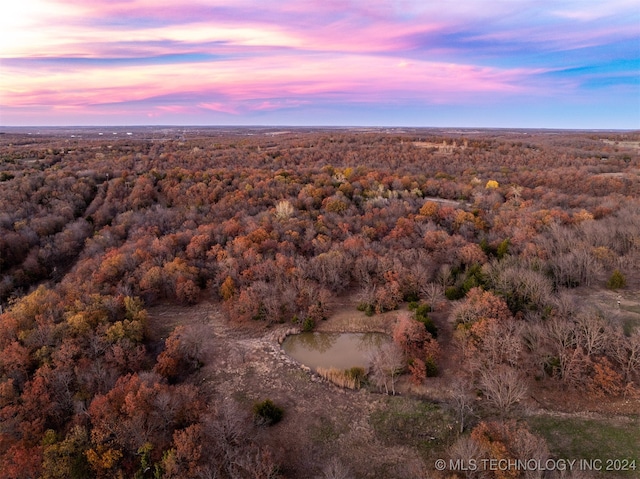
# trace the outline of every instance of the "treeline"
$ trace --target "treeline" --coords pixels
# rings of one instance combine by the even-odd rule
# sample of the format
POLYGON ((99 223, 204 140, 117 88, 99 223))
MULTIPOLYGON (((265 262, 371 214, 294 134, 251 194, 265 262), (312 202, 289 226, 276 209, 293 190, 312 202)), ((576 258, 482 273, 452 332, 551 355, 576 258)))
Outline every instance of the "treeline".
MULTIPOLYGON (((619 395, 638 386, 638 332, 626 332, 597 312, 584 312, 565 299, 562 291, 581 285, 605 285, 614 272, 631 282, 640 263, 640 187, 637 154, 614 151, 615 145, 584 135, 519 139, 470 139, 334 132, 262 137, 223 136, 174 141, 82 141, 8 145, 12 138, 5 138, 0 163, 0 297, 4 311, 0 324, 0 477, 275 477, 283 459, 251 440, 251 419, 227 404, 205 397, 191 379, 201 359, 201 337, 179 329, 167 338, 160 354, 150 345, 145 307, 163 300, 193 305, 204 297, 221 301, 230 321, 294 322, 310 325, 327 317, 330 297, 356 290, 362 308, 371 314, 395 309, 402 301, 426 302, 436 308, 456 299, 457 337, 470 375, 499 410, 517 403, 519 391, 501 399, 501 386, 522 377, 550 378, 568 386, 587 387, 595 394, 619 395)), ((407 319, 399 323, 395 336, 417 382, 437 370, 438 347, 434 335, 407 319)), ((379 373, 374 382, 388 390, 387 377, 379 373)))

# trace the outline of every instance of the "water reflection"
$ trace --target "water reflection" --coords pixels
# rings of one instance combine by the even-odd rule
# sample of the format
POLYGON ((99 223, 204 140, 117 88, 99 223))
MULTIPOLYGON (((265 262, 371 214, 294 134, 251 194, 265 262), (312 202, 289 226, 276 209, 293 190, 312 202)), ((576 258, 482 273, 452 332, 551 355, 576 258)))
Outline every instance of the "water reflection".
POLYGON ((389 336, 380 333, 370 332, 368 333, 362 333, 358 343, 358 349, 368 352, 374 349, 380 348, 384 344, 389 341, 389 336))
POLYGON ((386 342, 390 341, 389 336, 381 333, 328 333, 315 332, 311 333, 303 333, 287 337, 282 345, 283 350, 291 357, 297 361, 315 370, 319 367, 328 368, 333 367, 341 369, 346 369, 357 366, 366 368, 370 352, 377 349, 386 342))
POLYGON ((339 333, 325 333, 310 332, 297 335, 300 338, 291 342, 295 344, 297 342, 300 347, 304 349, 325 353, 331 349, 335 344, 339 336, 339 333))

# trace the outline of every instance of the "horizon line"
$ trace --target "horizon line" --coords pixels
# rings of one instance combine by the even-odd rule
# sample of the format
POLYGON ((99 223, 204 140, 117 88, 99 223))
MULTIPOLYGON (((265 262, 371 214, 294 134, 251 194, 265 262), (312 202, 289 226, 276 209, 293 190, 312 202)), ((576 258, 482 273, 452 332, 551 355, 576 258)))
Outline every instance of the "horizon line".
POLYGON ((205 128, 216 129, 223 128, 246 129, 279 129, 284 128, 301 130, 302 129, 392 129, 431 129, 435 130, 444 129, 473 130, 518 130, 529 131, 533 130, 556 131, 591 132, 640 132, 640 128, 582 128, 560 127, 532 127, 514 126, 510 127, 502 126, 426 126, 404 125, 316 125, 260 124, 251 125, 233 124, 121 124, 99 125, 81 125, 67 124, 65 125, 0 125, 0 132, 4 129, 57 129, 74 128, 83 129, 158 128, 169 128, 186 129, 205 128))

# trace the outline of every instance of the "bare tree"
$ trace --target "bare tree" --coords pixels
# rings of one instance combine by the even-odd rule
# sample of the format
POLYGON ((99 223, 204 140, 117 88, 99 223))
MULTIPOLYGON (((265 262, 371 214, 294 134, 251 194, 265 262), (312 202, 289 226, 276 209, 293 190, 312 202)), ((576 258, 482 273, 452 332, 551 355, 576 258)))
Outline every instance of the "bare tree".
POLYGON ((577 344, 583 348, 587 356, 591 357, 592 355, 601 353, 605 348, 610 338, 610 328, 608 323, 602 315, 595 311, 590 311, 582 313, 578 316, 576 324, 576 336, 577 344))
POLYGON ((336 457, 332 457, 332 458, 325 466, 322 471, 322 474, 317 479, 352 479, 353 476, 350 473, 349 469, 336 457))
POLYGON ((636 329, 628 338, 619 330, 611 342, 612 356, 621 364, 625 379, 629 381, 637 380, 640 376, 640 331, 636 329))
POLYGON ((517 367, 520 363, 523 349, 522 339, 523 326, 522 322, 512 320, 500 322, 493 320, 486 320, 487 328, 485 334, 480 338, 481 343, 478 347, 477 355, 479 361, 483 361, 490 367, 500 364, 507 364, 513 367, 517 367))
POLYGON ((450 266, 444 263, 440 268, 436 276, 437 282, 441 285, 443 289, 450 285, 453 281, 453 277, 450 266))
POLYGON ((380 388, 384 387, 385 393, 389 395, 389 389, 394 396, 395 394, 395 383, 397 378, 404 366, 404 360, 402 350, 394 343, 387 343, 371 354, 370 359, 370 365, 371 377, 374 383, 380 388))
POLYGON ((420 292, 425 298, 431 307, 433 311, 435 311, 437 304, 441 301, 444 296, 443 289, 441 285, 433 282, 429 282, 420 286, 420 292))
MULTIPOLYGON (((532 433, 526 429, 521 429, 518 433, 513 436, 510 441, 510 449, 515 452, 516 457, 527 460, 534 459, 544 463, 550 456, 548 447, 544 438, 532 433)), ((523 472, 523 479, 540 479, 546 476, 545 471, 534 468, 523 472)))
MULTIPOLYGON (((452 461, 467 465, 471 464, 474 460, 476 464, 480 464, 480 459, 484 456, 484 452, 477 442, 471 437, 466 435, 458 438, 448 449, 448 456, 452 461)), ((473 479, 481 477, 483 473, 479 468, 472 470, 476 468, 465 467, 464 476, 467 479, 473 479)))
POLYGON ((314 257, 309 261, 308 268, 310 276, 317 280, 321 285, 335 291, 339 291, 348 286, 350 277, 349 273, 353 266, 352 259, 341 251, 333 250, 326 253, 322 253, 314 257))
POLYGON ((543 324, 539 329, 542 342, 541 349, 537 351, 537 354, 542 355, 545 361, 549 359, 553 360, 553 369, 551 373, 565 383, 569 383, 580 384, 584 379, 586 362, 586 357, 578 343, 575 322, 565 319, 555 318, 543 324))
POLYGON ((526 308, 539 310, 548 304, 552 295, 552 282, 542 273, 532 269, 517 258, 508 258, 510 259, 493 262, 488 270, 489 279, 494 289, 506 297, 510 307, 522 310, 526 308))
POLYGON ((523 186, 513 184, 510 188, 509 192, 511 195, 513 200, 516 205, 519 205, 520 203, 521 194, 523 190, 523 186))
POLYGON ((465 382, 458 378, 452 385, 451 405, 454 409, 456 414, 459 419, 460 427, 459 432, 463 434, 467 418, 473 411, 474 398, 465 382))
POLYGON ((566 227, 554 224, 547 233, 547 237, 542 242, 542 246, 547 252, 549 259, 548 264, 554 276, 557 285, 574 286, 580 284, 590 285, 593 278, 601 272, 601 266, 592 253, 592 246, 586 242, 580 229, 566 227))
POLYGON ((575 300, 575 296, 565 291, 563 291, 553 297, 553 306, 555 310, 555 315, 560 318, 568 319, 574 316, 578 312, 578 307, 575 300))
POLYGON ((493 370, 485 370, 481 373, 480 384, 481 389, 489 404, 493 406, 501 412, 508 412, 523 399, 526 397, 528 389, 523 377, 514 369, 504 366, 493 370))
POLYGON ((220 402, 217 410, 206 416, 203 423, 205 436, 207 439, 207 444, 216 460, 216 463, 222 468, 228 468, 235 461, 240 449, 249 436, 250 426, 251 423, 248 414, 243 410, 234 402, 230 400, 225 400, 220 402))
POLYGON ((196 362, 203 363, 207 357, 212 351, 211 338, 213 334, 212 329, 209 324, 199 323, 186 326, 181 336, 182 341, 181 345, 183 349, 183 353, 196 362))
POLYGON ((294 208, 288 200, 281 200, 276 204, 275 209, 275 217, 280 220, 287 220, 292 216, 294 212, 294 208))

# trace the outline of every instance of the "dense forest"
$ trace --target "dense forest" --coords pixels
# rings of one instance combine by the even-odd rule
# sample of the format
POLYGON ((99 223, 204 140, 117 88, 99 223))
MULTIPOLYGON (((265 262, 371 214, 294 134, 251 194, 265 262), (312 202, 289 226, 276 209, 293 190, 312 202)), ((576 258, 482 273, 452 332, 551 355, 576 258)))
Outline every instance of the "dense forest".
MULTIPOLYGON (((7 131, 0 139, 0 478, 49 478, 506 477, 553 477, 557 471, 435 471, 435 458, 548 459, 566 451, 545 436, 540 410, 570 415, 567 404, 638 427, 640 374, 640 133, 497 131, 215 130, 110 135, 26 134, 7 131), (240 347, 293 331, 327 328, 338 308, 345 308, 366 323, 388 332, 393 340, 347 388, 340 388, 349 374, 323 380, 290 364, 280 371, 284 385, 257 387, 261 350, 240 347), (358 406, 359 436, 347 421, 318 415, 317 393, 358 406), (185 317, 209 311, 204 320, 184 322, 162 311, 185 317), (313 410, 309 429, 299 426, 313 410)), ((629 437, 630 450, 640 451, 640 435, 629 437)), ((623 453, 614 459, 639 460, 623 453)))

